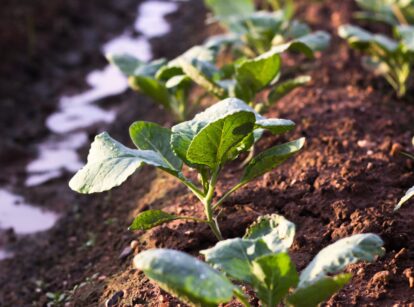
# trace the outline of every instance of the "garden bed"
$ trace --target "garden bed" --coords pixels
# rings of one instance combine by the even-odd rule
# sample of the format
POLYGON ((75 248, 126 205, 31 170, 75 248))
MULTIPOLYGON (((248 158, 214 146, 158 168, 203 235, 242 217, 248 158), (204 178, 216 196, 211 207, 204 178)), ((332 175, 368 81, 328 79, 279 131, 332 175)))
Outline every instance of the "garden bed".
MULTIPOLYGON (((245 228, 259 216, 268 213, 279 213, 297 225, 297 235, 290 253, 298 268, 302 269, 321 248, 347 235, 366 232, 378 233, 385 242, 386 254, 375 263, 351 265, 348 269, 354 276, 351 283, 329 301, 328 305, 408 306, 414 302, 414 289, 409 287, 406 269, 414 269, 414 206, 407 205, 394 214, 393 207, 414 181, 413 165, 405 158, 391 155, 392 145, 397 142, 408 149, 414 129, 413 91, 398 101, 385 81, 373 77, 362 69, 359 58, 336 34, 336 28, 341 24, 349 22, 354 8, 352 1, 299 1, 298 15, 315 29, 325 29, 333 35, 332 46, 315 60, 309 70, 313 80, 308 86, 297 89, 285 97, 269 111, 269 117, 291 118, 298 125, 294 131, 282 137, 268 137, 258 144, 259 149, 303 136, 307 139, 304 150, 279 168, 239 190, 224 203, 221 222, 224 237, 228 238, 242 235, 245 228)), ((118 294, 120 305, 176 306, 179 302, 158 288, 133 267, 131 261, 134 254, 150 247, 164 247, 182 250, 198 257, 198 251, 214 244, 216 239, 205 225, 176 221, 143 233, 131 233, 126 229, 136 214, 146 209, 162 208, 168 212, 203 217, 203 209, 195 197, 174 179, 146 166, 122 186, 104 194, 88 196, 76 195, 67 188, 67 180, 56 180, 33 192, 25 191, 27 198, 50 208, 59 208, 63 213, 62 219, 50 232, 15 242, 16 256, 0 263, 0 303, 6 306, 43 305, 49 301, 45 293, 65 293, 76 307, 101 305, 118 294), (132 240, 138 240, 138 247, 132 251, 128 248, 132 240)), ((203 39, 218 27, 204 27, 205 13, 201 1, 181 4, 179 11, 169 17, 173 30, 169 35, 153 40, 154 55, 172 58, 203 39)), ((134 93, 129 93, 106 100, 105 104, 120 103, 119 118, 107 130, 119 140, 127 141, 127 127, 135 120, 141 119, 171 126, 171 119, 147 99, 134 93)), ((6 132, 11 147, 9 155, 15 155, 14 150, 24 152, 20 147, 23 142, 33 144, 46 133, 43 124, 44 116, 40 113, 32 123, 33 129, 22 130, 18 136, 6 132), (27 138, 27 130, 37 132, 27 138)), ((219 194, 236 183, 241 170, 232 165, 223 172, 219 194)), ((75 66, 56 87, 70 89, 77 84, 80 71, 75 66)), ((7 168, 9 174, 22 173, 21 164, 28 158, 23 153, 21 159, 7 168)), ((21 111, 19 104, 11 104, 7 114, 21 111)), ((121 31, 123 21, 118 20, 111 32, 121 31)), ((27 116, 16 120, 24 124, 32 114, 26 108, 27 116)), ((45 114, 54 109, 51 103, 41 108, 45 114)), ((41 86, 47 84, 48 78, 40 74, 41 86)), ((119 10, 125 14, 131 7, 126 5, 119 10)), ((78 14, 83 10, 80 5, 72 9, 78 14)), ((89 130, 91 138, 100 127, 89 130)), ((97 64, 90 60, 88 65, 93 67, 97 64)), ((71 21, 72 26, 77 27, 77 21, 71 21)))

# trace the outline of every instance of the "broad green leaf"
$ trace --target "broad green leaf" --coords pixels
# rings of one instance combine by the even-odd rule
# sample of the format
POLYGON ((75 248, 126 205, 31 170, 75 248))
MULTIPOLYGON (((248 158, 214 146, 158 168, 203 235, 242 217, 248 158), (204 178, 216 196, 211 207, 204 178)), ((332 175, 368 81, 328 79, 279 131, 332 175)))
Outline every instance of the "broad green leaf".
POLYGON ((286 95, 294 89, 310 82, 312 77, 308 76, 298 76, 298 77, 291 79, 289 79, 283 82, 277 84, 268 95, 268 100, 271 104, 276 102, 286 95))
POLYGON ((290 51, 299 52, 303 54, 308 58, 312 58, 314 57, 314 53, 312 49, 310 47, 303 43, 298 41, 291 41, 289 42, 277 45, 273 47, 272 47, 270 51, 276 54, 280 54, 286 51, 290 51))
POLYGON ((216 0, 205 0, 205 4, 212 10, 216 18, 226 18, 232 16, 245 16, 250 14, 255 11, 254 4, 253 0, 234 0, 230 1, 216 0))
POLYGON ((135 76, 131 76, 128 80, 131 87, 136 90, 142 92, 146 95, 150 97, 168 109, 170 108, 170 102, 169 93, 167 89, 164 84, 157 80, 150 77, 135 76))
POLYGON ((298 38, 311 33, 311 30, 309 26, 305 23, 301 22, 297 20, 292 20, 291 24, 290 24, 288 30, 287 28, 286 36, 293 38, 298 38))
POLYGON ((269 118, 271 119, 264 119, 256 121, 255 128, 258 129, 260 128, 268 130, 273 134, 279 134, 284 133, 291 130, 295 127, 295 123, 291 120, 283 119, 269 118))
POLYGON ((105 131, 95 137, 88 155, 87 164, 81 170, 76 173, 69 183, 70 188, 78 192, 86 194, 105 191, 109 190, 121 184, 143 164, 147 164, 166 169, 170 168, 158 153, 151 150, 136 150, 128 148, 110 137, 105 131))
POLYGON ((253 59, 244 61, 240 64, 236 66, 236 76, 238 96, 246 101, 250 101, 258 91, 269 85, 278 75, 280 73, 281 63, 280 57, 277 53, 268 52, 253 59))
POLYGON ((129 230, 147 230, 160 225, 180 218, 179 216, 173 215, 165 212, 161 210, 148 210, 141 213, 137 216, 129 227, 129 230))
POLYGON ((106 56, 109 62, 117 67, 123 73, 128 76, 133 75, 136 70, 139 66, 143 65, 144 63, 135 57, 131 55, 127 54, 109 54, 106 56))
POLYGON ((414 186, 410 188, 406 193, 400 200, 394 209, 394 211, 398 210, 401 206, 411 198, 414 196, 414 186))
POLYGON ((127 76, 154 77, 156 73, 160 68, 166 64, 166 59, 159 59, 146 63, 136 58, 131 55, 125 54, 117 54, 119 55, 108 54, 107 58, 109 62, 117 67, 123 73, 127 76))
POLYGON ((376 257, 384 254, 383 242, 380 237, 374 234, 358 234, 350 237, 343 238, 321 250, 314 258, 311 262, 300 274, 300 279, 299 288, 304 288, 313 283, 323 278, 328 274, 336 274, 343 270, 347 265, 355 263, 359 261, 373 261, 376 257))
POLYGON ((225 46, 233 46, 242 44, 242 42, 240 38, 236 35, 232 33, 227 33, 225 34, 221 34, 212 36, 208 38, 204 44, 205 47, 211 49, 215 50, 216 52, 221 48, 225 46))
POLYGON ((177 75, 182 75, 183 73, 181 66, 181 62, 184 61, 190 63, 194 60, 197 60, 205 62, 213 62, 215 58, 215 51, 204 46, 197 45, 192 47, 185 52, 183 54, 172 60, 166 65, 160 68, 156 74, 156 78, 160 80, 168 80, 177 75))
POLYGON ((242 177, 241 182, 249 182, 255 178, 260 176, 271 170, 284 162, 296 153, 303 147, 305 140, 304 138, 300 138, 300 139, 280 145, 275 146, 264 151, 257 155, 245 168, 244 173, 242 177))
POLYGON ((317 31, 300 37, 295 40, 295 42, 300 42, 306 45, 314 51, 321 51, 325 49, 329 46, 330 40, 330 34, 324 31, 317 31))
POLYGON ((143 150, 151 150, 158 153, 160 157, 164 160, 165 164, 169 166, 169 170, 176 172, 180 171, 182 167, 182 161, 176 156, 172 150, 170 145, 171 133, 170 129, 164 128, 154 123, 147 122, 141 121, 137 121, 132 124, 129 129, 131 139, 138 149, 143 150))
POLYGON ((247 136, 252 133, 255 122, 255 114, 251 112, 240 111, 208 124, 195 136, 188 148, 187 154, 187 158, 191 163, 206 165, 213 169, 223 164, 234 157, 229 157, 229 152, 247 136))
POLYGON ((222 303, 226 303, 232 299, 233 293, 237 288, 225 277, 200 260, 181 252, 167 249, 153 249, 138 254, 134 259, 134 265, 141 270, 151 279, 155 281, 166 291, 176 296, 182 300, 194 306, 216 306, 222 303))
POLYGON ((383 49, 388 52, 394 52, 398 47, 398 43, 395 41, 383 35, 377 34, 373 34, 359 27, 352 25, 346 24, 348 25, 343 25, 338 28, 338 35, 343 38, 349 41, 350 45, 355 48, 364 49, 368 48, 371 44, 375 44, 383 49))
POLYGON ((400 26, 396 27, 397 34, 401 37, 401 41, 404 47, 405 48, 409 51, 414 52, 414 26, 410 25, 398 25, 400 26))
POLYGON ((204 88, 204 89, 220 98, 225 97, 225 90, 222 88, 209 76, 195 65, 195 59, 191 63, 184 60, 180 62, 180 65, 185 74, 190 78, 197 84, 204 88))
POLYGON ((341 274, 331 277, 324 277, 320 279, 314 283, 307 286, 303 288, 297 288, 287 299, 289 306, 300 307, 315 307, 328 299, 334 294, 343 288, 350 280, 352 276, 351 274, 341 274))
POLYGON ((189 78, 185 75, 176 75, 168 80, 165 85, 167 89, 168 88, 173 88, 183 86, 183 85, 186 86, 190 85, 190 78, 189 78))
POLYGON ((252 262, 253 287, 256 291, 256 295, 264 306, 272 307, 277 306, 279 302, 283 299, 288 292, 290 288, 296 286, 299 280, 298 274, 295 267, 287 253, 280 253, 276 254, 271 254, 260 257, 256 259, 252 262))
POLYGON ((272 253, 286 252, 293 242, 295 234, 295 224, 289 221, 282 216, 276 214, 260 216, 253 224, 248 227, 244 236, 243 239, 248 239, 252 240, 261 239, 265 242, 272 253))
POLYGON ((251 112, 255 114, 257 120, 265 119, 242 101, 236 98, 227 98, 213 105, 202 112, 197 114, 192 120, 183 122, 172 127, 171 146, 176 155, 188 165, 192 164, 187 158, 187 152, 190 145, 195 136, 206 126, 211 123, 235 113, 242 111, 251 112))
POLYGON ((253 240, 247 239, 235 238, 218 242, 214 247, 199 252, 204 255, 207 262, 211 264, 217 269, 223 271, 231 277, 241 281, 247 282, 251 284, 253 280, 251 272, 252 266, 252 261, 261 256, 266 255, 271 253, 266 244, 263 240, 253 240))

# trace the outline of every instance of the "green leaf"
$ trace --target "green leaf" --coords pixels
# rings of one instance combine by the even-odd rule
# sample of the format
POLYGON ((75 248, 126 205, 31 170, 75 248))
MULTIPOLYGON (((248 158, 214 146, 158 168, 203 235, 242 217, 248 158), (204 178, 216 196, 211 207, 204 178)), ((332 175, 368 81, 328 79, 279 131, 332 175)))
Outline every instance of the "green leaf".
POLYGON ((277 54, 280 54, 286 51, 288 51, 299 52, 303 54, 308 58, 312 58, 314 57, 314 53, 312 49, 310 47, 303 43, 298 41, 292 41, 290 42, 278 45, 272 47, 271 52, 273 52, 277 54))
POLYGON ((129 230, 147 230, 165 223, 181 218, 181 217, 167 213, 161 210, 148 210, 141 213, 137 216, 129 227, 129 230))
POLYGON ((414 186, 410 188, 406 193, 400 200, 394 209, 394 211, 398 210, 400 207, 412 197, 414 196, 414 186))
POLYGON ((381 48, 387 52, 393 52, 397 50, 398 46, 397 42, 383 35, 377 34, 373 34, 359 27, 352 25, 346 24, 348 25, 343 25, 338 28, 338 35, 344 39, 346 39, 352 47, 363 50, 368 48, 372 45, 375 45, 381 48))
POLYGON ((190 78, 197 84, 204 88, 204 89, 222 99, 225 95, 225 90, 218 84, 208 75, 199 68, 201 64, 197 65, 197 60, 193 60, 191 63, 184 60, 180 62, 180 65, 185 74, 190 78))
POLYGON ((300 37, 295 40, 294 42, 300 42, 304 44, 310 48, 314 51, 320 51, 324 50, 329 46, 330 40, 330 34, 324 31, 315 31, 317 32, 310 33, 300 37))
POLYGON ((237 87, 236 92, 238 97, 246 101, 253 99, 254 95, 262 89, 267 86, 277 77, 280 72, 281 64, 281 60, 279 54, 268 52, 256 58, 244 61, 240 64, 236 66, 236 75, 237 87))
POLYGON ((192 140, 187 152, 187 158, 191 163, 206 165, 213 169, 223 164, 234 157, 229 157, 229 152, 235 147, 247 136, 252 133, 255 122, 255 115, 251 112, 241 111, 227 116, 209 124, 202 129, 192 140))
POLYGON ((163 83, 151 77, 135 76, 131 76, 129 79, 129 83, 132 88, 143 93, 162 105, 167 109, 170 109, 170 99, 168 90, 163 83))
POLYGON ((128 148, 110 137, 106 132, 96 136, 88 155, 87 164, 81 170, 76 173, 69 183, 70 188, 80 193, 86 193, 86 194, 105 191, 109 190, 121 184, 143 164, 147 164, 166 169, 169 167, 158 153, 151 150, 136 150, 128 148))
POLYGON ((401 41, 405 49, 409 51, 414 52, 414 26, 410 25, 400 25, 395 28, 397 33, 400 38, 401 36, 401 41))
POLYGON ((126 54, 108 54, 107 58, 109 62, 117 67, 123 73, 127 76, 133 76, 150 77, 154 78, 157 71, 166 64, 165 59, 159 59, 146 63, 130 55, 126 54))
POLYGON ((341 289, 349 282, 352 276, 351 274, 340 274, 333 277, 324 277, 312 284, 306 287, 302 288, 298 288, 289 296, 287 300, 290 305, 296 307, 314 307, 330 298, 333 294, 337 293, 341 289))
POLYGON ((261 116, 250 107, 242 101, 236 98, 227 98, 213 105, 202 112, 197 114, 192 120, 183 122, 172 127, 171 146, 176 155, 188 165, 193 165, 187 158, 187 151, 192 141, 199 132, 206 126, 211 123, 228 116, 243 111, 251 112, 255 114, 257 120, 263 119, 265 118, 261 116))
POLYGON ((280 145, 275 146, 264 151, 257 155, 245 168, 244 173, 242 177, 241 182, 249 182, 255 178, 260 176, 271 170, 284 162, 296 153, 303 147, 305 140, 304 138, 300 138, 300 139, 280 145))
POLYGON ((252 240, 261 239, 265 242, 272 253, 286 252, 293 242, 295 234, 295 225, 282 216, 275 214, 269 215, 261 216, 251 225, 247 229, 243 239, 248 239, 252 240))
POLYGON ((295 123, 291 120, 283 119, 269 118, 271 119, 264 119, 256 121, 255 128, 258 129, 260 128, 268 130, 273 134, 279 134, 284 133, 291 130, 295 127, 295 123))
POLYGON ((209 249, 200 251, 205 257, 206 261, 213 265, 217 269, 223 271, 236 280, 247 282, 251 284, 253 280, 251 272, 252 265, 252 261, 261 256, 266 255, 271 253, 266 244, 263 240, 254 240, 235 238, 218 242, 215 246, 209 249))
POLYGON ((333 274, 338 273, 344 269, 347 265, 355 263, 359 261, 373 261, 376 257, 384 254, 383 242, 380 237, 374 234, 358 234, 350 237, 343 238, 321 250, 314 258, 308 266, 301 272, 300 279, 299 288, 306 287, 324 277, 328 274, 333 274))
POLYGON ((151 150, 158 153, 159 155, 169 167, 168 170, 175 172, 179 172, 182 167, 182 161, 176 156, 172 150, 170 145, 171 133, 170 129, 164 128, 157 124, 143 121, 137 121, 132 124, 129 129, 131 139, 138 149, 145 150, 151 150))
POLYGON ((226 278, 203 262, 193 257, 181 252, 167 249, 153 249, 138 254, 134 259, 134 265, 141 270, 151 279, 155 281, 166 291, 176 296, 182 300, 195 306, 216 306, 222 303, 226 303, 232 299, 233 293, 237 288, 226 278))
POLYGON ((145 63, 141 61, 133 56, 132 56, 128 54, 109 54, 106 56, 109 62, 117 67, 123 73, 128 76, 133 75, 137 68, 144 64, 145 63))
POLYGON ((232 16, 245 16, 255 12, 254 3, 252 0, 240 0, 234 1, 212 0, 205 0, 205 4, 212 10, 216 18, 226 18, 232 16))
POLYGON ((252 262, 253 286, 259 299, 264 306, 272 307, 277 306, 279 302, 283 299, 288 292, 290 288, 297 285, 299 278, 295 266, 287 253, 281 253, 277 254, 271 254, 260 257, 256 259, 252 262))
POLYGON ((177 87, 186 86, 190 85, 190 78, 189 78, 185 75, 176 75, 169 79, 165 84, 166 88, 173 88, 177 87))
POLYGON ((289 79, 276 85, 268 95, 268 99, 269 103, 274 103, 281 99, 283 97, 296 88, 306 84, 310 82, 312 77, 308 76, 298 76, 298 77, 291 79, 289 79))
POLYGON ((204 46, 199 46, 197 45, 192 47, 185 52, 183 54, 172 60, 166 65, 160 68, 156 74, 156 78, 160 80, 168 80, 177 75, 182 75, 183 71, 181 67, 181 62, 184 61, 190 63, 194 60, 205 62, 213 62, 215 58, 215 51, 204 46))

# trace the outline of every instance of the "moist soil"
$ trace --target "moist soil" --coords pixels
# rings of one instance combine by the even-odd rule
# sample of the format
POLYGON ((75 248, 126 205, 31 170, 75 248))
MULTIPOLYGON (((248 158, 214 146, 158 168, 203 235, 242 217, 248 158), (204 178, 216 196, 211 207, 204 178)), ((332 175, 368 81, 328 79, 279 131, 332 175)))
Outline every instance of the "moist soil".
MULTIPOLYGON (((132 256, 145 249, 159 247, 178 249, 199 257, 199 250, 215 245, 215 238, 206 226, 190 222, 173 222, 146 232, 128 232, 127 227, 137 213, 147 209, 161 208, 172 213, 202 217, 203 211, 196 198, 175 180, 163 173, 146 166, 120 187, 109 192, 90 196, 77 195, 68 189, 67 182, 70 176, 52 181, 39 188, 21 188, 25 164, 34 154, 35 145, 48 134, 43 119, 56 108, 59 94, 74 92, 86 87, 83 81, 86 73, 105 64, 99 49, 102 43, 132 24, 137 4, 133 1, 54 1, 20 2, 6 1, 6 9, 0 12, 0 23, 10 31, 1 31, 2 72, 0 122, 2 131, 1 154, 1 183, 14 185, 29 201, 61 212, 62 217, 52 230, 36 236, 16 237, 10 230, 4 239, 15 253, 15 257, 0 262, 0 306, 43 306, 52 301, 45 293, 65 294, 67 306, 138 306, 184 306, 132 267, 132 256), (129 246, 134 239, 139 245, 132 250, 129 246), (18 17, 26 20, 24 24, 15 22, 18 17)), ((399 101, 385 82, 364 71, 360 64, 360 57, 335 35, 337 26, 352 21, 352 12, 356 9, 352 1, 298 1, 297 14, 315 29, 325 29, 333 34, 332 47, 305 66, 313 80, 308 86, 295 90, 270 109, 268 116, 293 119, 297 124, 296 130, 283 136, 263 138, 258 145, 257 151, 282 142, 303 136, 307 139, 305 149, 301 153, 280 167, 242 188, 224 203, 220 219, 223 235, 228 238, 242 235, 246 227, 260 215, 271 213, 282 214, 297 225, 297 235, 290 253, 300 271, 321 248, 345 236, 367 232, 378 233, 385 241, 386 254, 373 264, 362 263, 349 266, 347 271, 354 274, 351 283, 327 302, 326 306, 414 306, 414 289, 410 287, 408 270, 414 270, 414 207, 412 202, 394 213, 393 208, 399 199, 414 182, 413 163, 400 155, 391 155, 393 145, 398 144, 410 151, 414 127, 413 91, 399 101)), ((155 57, 173 58, 194 44, 201 43, 207 35, 219 31, 217 26, 204 26, 206 12, 200 0, 181 3, 180 10, 168 17, 173 29, 169 35, 152 40, 155 57)), ((104 99, 102 106, 117 106, 119 113, 117 122, 105 128, 116 138, 132 146, 128 139, 127 126, 135 120, 152 120, 168 126, 172 124, 171 118, 146 98, 135 93, 128 92, 120 96, 104 99)), ((217 197, 237 182, 240 171, 235 163, 227 168, 220 179, 217 197)), ((305 60, 297 56, 286 56, 285 62, 292 67, 305 60)), ((90 139, 105 127, 96 126, 89 129, 90 139)), ((256 298, 251 297, 252 305, 258 305, 256 298)), ((81 153, 84 158, 88 151, 85 147, 81 153)), ((226 306, 240 306, 234 301, 226 306)))

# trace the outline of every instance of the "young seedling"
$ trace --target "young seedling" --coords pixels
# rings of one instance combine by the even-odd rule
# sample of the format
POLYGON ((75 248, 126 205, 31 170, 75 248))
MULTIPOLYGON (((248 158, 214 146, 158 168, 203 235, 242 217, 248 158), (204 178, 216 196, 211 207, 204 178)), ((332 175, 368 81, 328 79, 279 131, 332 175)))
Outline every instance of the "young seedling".
POLYGON ((190 189, 204 205, 205 219, 173 215, 160 210, 149 210, 138 215, 129 229, 136 230, 146 230, 166 222, 178 219, 187 219, 207 223, 217 238, 221 241, 222 237, 217 221, 218 208, 228 196, 249 182, 278 166, 299 151, 304 146, 304 138, 272 147, 260 153, 251 160, 245 167, 239 182, 214 203, 214 195, 220 172, 226 163, 235 159, 243 152, 247 152, 261 136, 265 129, 274 134, 279 134, 293 129, 294 125, 293 121, 282 119, 268 119, 260 115, 242 101, 233 97, 219 102, 203 112, 198 114, 191 120, 173 126, 171 130, 152 123, 140 121, 130 125, 130 137, 138 149, 130 149, 111 138, 106 132, 97 136, 91 146, 86 166, 79 171, 72 179, 69 184, 72 189, 81 193, 90 193, 106 191, 121 184, 141 166, 145 164, 154 166, 174 176, 190 189), (182 171, 184 164, 198 172, 199 185, 194 184, 191 180, 185 177, 182 171))
MULTIPOLYGON (((407 191, 403 197, 400 200, 394 209, 394 211, 396 211, 409 200, 414 196, 414 186, 407 190, 407 191)), ((403 155, 413 160, 414 162, 414 154, 407 152, 403 151, 399 151, 399 154, 403 155)), ((414 145, 414 137, 412 140, 412 144, 414 145)))
POLYGON ((295 88, 309 82, 310 76, 301 76, 280 82, 279 81, 281 74, 281 58, 280 54, 285 51, 290 50, 301 52, 311 59, 314 55, 312 47, 316 44, 312 37, 308 36, 305 38, 297 39, 281 45, 274 47, 269 51, 253 59, 241 58, 235 62, 219 68, 199 59, 195 59, 189 60, 183 58, 180 62, 180 66, 187 77, 213 95, 221 99, 229 97, 235 97, 245 101, 252 105, 255 100, 256 95, 266 89, 270 89, 266 98, 258 104, 259 111, 266 111, 267 108, 295 88))
POLYGON ((329 43, 329 34, 320 30, 312 34, 308 25, 293 19, 294 7, 292 1, 286 1, 282 10, 279 1, 269 1, 274 8, 280 7, 280 9, 271 12, 267 11, 256 11, 253 0, 232 1, 212 0, 205 0, 206 5, 211 9, 214 15, 214 20, 219 21, 223 27, 228 30, 228 34, 213 37, 206 43, 210 47, 220 48, 222 46, 229 45, 236 53, 240 53, 251 58, 269 51, 271 47, 308 36, 319 41, 314 50, 321 50, 326 48, 329 43))
POLYGON ((163 108, 172 113, 176 120, 180 122, 187 119, 188 115, 192 113, 193 109, 197 107, 197 104, 189 104, 189 98, 188 96, 191 85, 191 81, 182 71, 178 63, 182 60, 190 61, 194 59, 202 60, 207 63, 213 62, 215 58, 215 52, 211 49, 201 46, 194 46, 182 55, 169 62, 163 59, 155 60, 148 63, 143 62, 131 55, 125 54, 107 55, 108 60, 122 71, 128 78, 129 84, 131 88, 146 95, 162 106, 163 108))
POLYGON ((155 249, 142 252, 134 258, 134 265, 141 270, 151 279, 155 281, 164 289, 193 306, 213 306, 230 301, 234 294, 245 306, 249 306, 245 296, 241 292, 239 288, 231 285, 230 279, 250 285, 263 306, 272 307, 282 304, 287 306, 304 307, 314 307, 328 299, 350 281, 352 275, 347 273, 341 273, 347 265, 362 261, 374 261, 377 256, 384 255, 383 242, 376 234, 359 234, 344 238, 322 249, 299 275, 288 254, 288 250, 293 241, 295 233, 295 225, 281 216, 275 214, 261 217, 251 226, 247 230, 243 238, 235 238, 219 242, 214 247, 201 252, 205 258, 216 270, 212 269, 209 265, 181 252, 165 249, 155 249))
POLYGON ((363 59, 363 64, 365 68, 373 72, 377 75, 382 75, 394 89, 398 97, 403 97, 406 93, 408 84, 411 80, 410 77, 414 64, 414 27, 407 25, 395 26, 395 40, 380 34, 373 34, 359 27, 351 25, 342 25, 338 31, 339 36, 347 40, 352 48, 362 51, 367 55, 363 59))
POLYGON ((370 20, 382 22, 386 23, 392 26, 395 26, 401 24, 414 24, 414 1, 410 0, 405 1, 395 0, 355 0, 359 6, 363 11, 355 13, 355 17, 359 19, 370 20))

